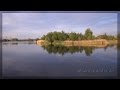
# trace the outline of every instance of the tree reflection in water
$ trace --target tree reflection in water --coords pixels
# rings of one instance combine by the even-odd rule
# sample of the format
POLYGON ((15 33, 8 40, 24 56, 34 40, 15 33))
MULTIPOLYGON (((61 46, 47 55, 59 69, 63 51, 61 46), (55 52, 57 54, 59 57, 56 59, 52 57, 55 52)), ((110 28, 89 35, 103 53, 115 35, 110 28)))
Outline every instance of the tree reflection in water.
MULTIPOLYGON (((61 54, 62 56, 67 53, 71 53, 72 54, 77 53, 81 53, 85 52, 86 55, 89 56, 92 54, 95 49, 99 48, 101 47, 88 46, 69 46, 55 45, 50 45, 44 46, 44 45, 40 47, 44 48, 44 50, 45 50, 50 54, 54 53, 55 54, 61 54)), ((111 47, 111 48, 115 46, 116 45, 108 45, 104 47, 102 47, 106 52, 106 49, 109 47, 111 47)))
POLYGON ((93 50, 97 47, 90 47, 76 46, 64 46, 56 45, 58 46, 54 45, 46 45, 48 46, 43 46, 41 47, 45 49, 43 50, 45 50, 50 54, 54 53, 55 54, 61 54, 62 56, 67 53, 69 53, 73 54, 77 52, 78 53, 83 53, 83 50, 87 56, 90 56, 93 52, 93 50))

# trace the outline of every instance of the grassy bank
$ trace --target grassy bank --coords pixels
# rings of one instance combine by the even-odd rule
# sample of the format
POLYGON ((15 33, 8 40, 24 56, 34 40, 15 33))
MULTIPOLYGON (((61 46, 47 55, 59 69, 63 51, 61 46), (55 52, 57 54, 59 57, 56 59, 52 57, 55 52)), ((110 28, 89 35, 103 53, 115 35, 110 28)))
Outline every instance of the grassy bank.
POLYGON ((111 44, 118 44, 118 41, 116 40, 108 40, 108 43, 111 44))
POLYGON ((48 44, 58 45, 71 46, 98 46, 103 47, 109 44, 117 44, 117 40, 110 40, 100 39, 98 40, 88 40, 74 41, 66 41, 68 40, 64 41, 57 41, 51 42, 53 43, 43 40, 38 40, 36 43, 40 45, 50 45, 48 44))

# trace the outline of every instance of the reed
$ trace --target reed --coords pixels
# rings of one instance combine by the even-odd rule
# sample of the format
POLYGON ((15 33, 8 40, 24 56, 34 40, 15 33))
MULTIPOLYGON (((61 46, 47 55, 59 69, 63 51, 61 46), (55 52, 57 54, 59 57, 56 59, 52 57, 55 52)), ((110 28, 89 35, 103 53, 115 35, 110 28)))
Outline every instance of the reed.
POLYGON ((68 40, 64 41, 55 41, 52 43, 49 42, 44 40, 39 40, 35 42, 38 44, 42 44, 40 45, 44 44, 48 44, 59 45, 72 46, 98 46, 103 47, 109 44, 117 44, 117 40, 109 40, 101 39, 97 39, 95 40, 87 40, 73 41, 68 40))

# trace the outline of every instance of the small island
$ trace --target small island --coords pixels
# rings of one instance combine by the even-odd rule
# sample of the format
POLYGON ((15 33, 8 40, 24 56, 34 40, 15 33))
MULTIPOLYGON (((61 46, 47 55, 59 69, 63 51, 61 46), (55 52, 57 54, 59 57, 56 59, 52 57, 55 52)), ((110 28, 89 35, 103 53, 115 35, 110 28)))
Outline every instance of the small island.
POLYGON ((92 30, 90 28, 86 29, 84 34, 80 33, 70 32, 72 33, 67 33, 63 31, 59 32, 56 31, 47 33, 47 35, 43 35, 43 36, 35 42, 39 45, 50 45, 50 44, 54 45, 58 45, 71 46, 92 46, 101 47, 105 47, 107 45, 113 44, 117 44, 117 34, 116 36, 112 35, 107 35, 106 33, 101 35, 96 36, 94 35, 92 30))

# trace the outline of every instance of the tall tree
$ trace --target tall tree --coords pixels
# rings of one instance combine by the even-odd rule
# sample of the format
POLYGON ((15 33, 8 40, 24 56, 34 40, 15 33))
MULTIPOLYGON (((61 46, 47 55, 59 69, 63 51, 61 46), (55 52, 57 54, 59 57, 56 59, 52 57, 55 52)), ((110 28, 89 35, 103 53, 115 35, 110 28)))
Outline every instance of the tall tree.
POLYGON ((52 38, 52 32, 51 32, 47 34, 45 40, 46 40, 52 43, 54 40, 52 38))
POLYGON ((85 34, 86 35, 84 35, 87 40, 88 40, 92 39, 93 31, 92 33, 92 29, 91 31, 89 27, 87 30, 86 28, 85 34))

